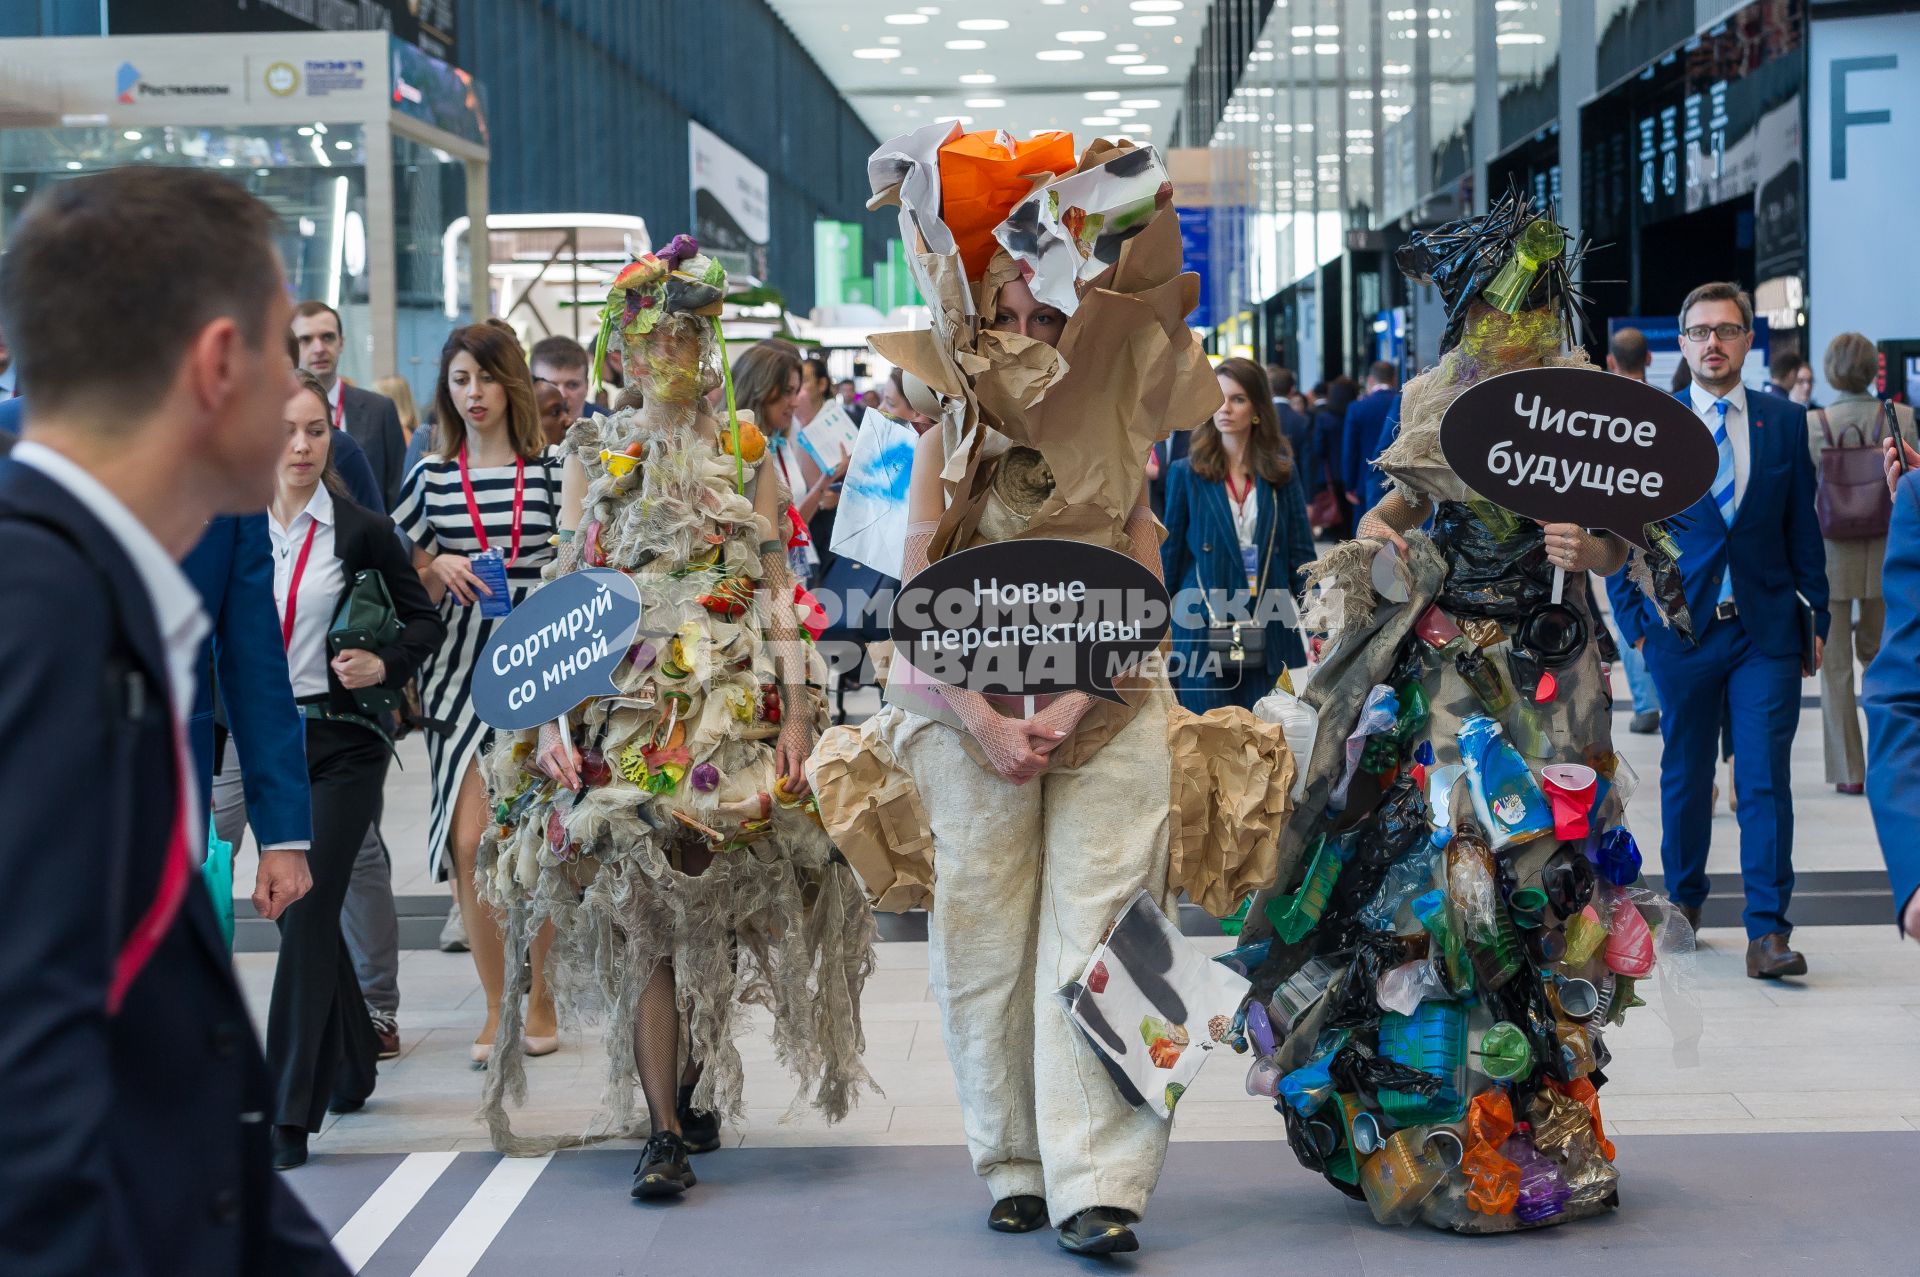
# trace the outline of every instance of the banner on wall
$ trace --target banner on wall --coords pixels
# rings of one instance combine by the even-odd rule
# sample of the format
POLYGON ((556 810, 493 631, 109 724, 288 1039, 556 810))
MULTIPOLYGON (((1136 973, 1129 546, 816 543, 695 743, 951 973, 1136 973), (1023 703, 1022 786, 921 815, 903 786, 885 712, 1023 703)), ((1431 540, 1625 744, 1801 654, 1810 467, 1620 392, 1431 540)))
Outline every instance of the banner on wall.
POLYGON ((698 123, 689 121, 692 218, 695 236, 703 250, 722 263, 730 274, 749 274, 764 282, 769 277, 768 250, 770 239, 770 191, 767 173, 740 151, 698 123))
POLYGON ((386 31, 440 59, 456 59, 456 0, 106 0, 107 34, 122 35, 315 30, 333 32, 386 31))
POLYGON ((1821 378, 1814 397, 1825 402, 1835 393, 1824 381, 1821 354, 1837 333, 1857 330, 1878 343, 1920 337, 1920 320, 1910 290, 1892 285, 1895 277, 1911 278, 1912 259, 1901 232, 1909 211, 1920 207, 1920 168, 1914 165, 1911 140, 1920 124, 1920 12, 1832 20, 1816 18, 1811 29, 1809 115, 1810 201, 1809 296, 1812 364, 1821 378))

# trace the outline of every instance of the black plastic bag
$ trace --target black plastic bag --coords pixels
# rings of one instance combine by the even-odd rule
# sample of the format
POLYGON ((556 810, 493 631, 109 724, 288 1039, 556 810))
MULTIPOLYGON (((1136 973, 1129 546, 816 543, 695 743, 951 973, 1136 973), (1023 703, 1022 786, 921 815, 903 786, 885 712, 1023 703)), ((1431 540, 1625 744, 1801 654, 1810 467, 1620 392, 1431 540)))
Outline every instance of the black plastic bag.
POLYGON ((1512 535, 1503 539, 1464 503, 1441 502, 1436 513, 1434 534, 1449 562, 1450 570, 1436 602, 1447 612, 1458 617, 1489 617, 1512 630, 1533 610, 1550 599, 1552 572, 1540 527, 1525 520, 1512 535))

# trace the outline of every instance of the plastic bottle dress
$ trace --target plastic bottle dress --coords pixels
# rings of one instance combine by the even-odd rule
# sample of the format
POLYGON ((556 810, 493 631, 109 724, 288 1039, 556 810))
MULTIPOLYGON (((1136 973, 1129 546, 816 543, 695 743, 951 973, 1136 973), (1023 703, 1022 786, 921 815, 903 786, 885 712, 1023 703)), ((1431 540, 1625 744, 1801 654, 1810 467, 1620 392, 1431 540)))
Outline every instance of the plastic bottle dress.
POLYGON ((1376 541, 1347 542, 1309 571, 1333 590, 1316 618, 1335 638, 1302 697, 1321 717, 1305 798, 1282 840, 1300 848, 1271 890, 1256 897, 1242 947, 1270 941, 1254 979, 1264 1022, 1291 1028, 1254 1062, 1250 1090, 1274 1097, 1297 1157, 1351 1196, 1366 1198, 1379 1221, 1484 1233, 1554 1225, 1614 1207, 1618 1177, 1595 1095, 1607 1057, 1603 1034, 1638 1003, 1633 987, 1693 940, 1677 909, 1639 884, 1639 857, 1623 819, 1634 775, 1614 753, 1597 618, 1577 578, 1556 604, 1541 529, 1478 498, 1451 476, 1436 442, 1443 407, 1477 379, 1524 364, 1586 362, 1560 353, 1563 327, 1551 307, 1509 314, 1478 304, 1463 309, 1458 345, 1406 389, 1401 437, 1379 463, 1412 500, 1436 505, 1431 536, 1409 531, 1402 603, 1374 594, 1376 541), (1295 972, 1334 969, 1318 999, 1302 1010, 1295 972), (1426 714, 1383 726, 1387 702, 1424 704, 1426 714))

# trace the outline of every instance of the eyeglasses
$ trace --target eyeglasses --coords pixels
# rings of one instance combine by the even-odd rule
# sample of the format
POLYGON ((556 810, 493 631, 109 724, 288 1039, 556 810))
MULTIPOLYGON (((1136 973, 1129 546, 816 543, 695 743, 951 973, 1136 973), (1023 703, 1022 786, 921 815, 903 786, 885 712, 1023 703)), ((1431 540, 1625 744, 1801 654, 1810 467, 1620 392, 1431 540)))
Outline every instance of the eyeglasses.
POLYGON ((1717 337, 1723 341, 1731 341, 1747 333, 1751 330, 1742 324, 1724 323, 1717 325, 1695 325, 1681 329, 1681 335, 1686 339, 1697 343, 1704 342, 1710 337, 1717 337))

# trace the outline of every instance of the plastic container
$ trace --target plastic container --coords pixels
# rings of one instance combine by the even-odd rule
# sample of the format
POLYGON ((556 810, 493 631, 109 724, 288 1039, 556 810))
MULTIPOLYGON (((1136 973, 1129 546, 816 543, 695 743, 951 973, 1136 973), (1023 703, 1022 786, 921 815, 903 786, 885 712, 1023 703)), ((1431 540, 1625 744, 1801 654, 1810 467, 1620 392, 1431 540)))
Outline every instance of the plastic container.
POLYGON ((1478 650, 1469 650, 1457 655, 1454 662, 1456 671, 1474 693, 1489 714, 1503 714, 1514 701, 1512 691, 1497 665, 1478 650))
POLYGON ((1496 1022, 1482 1034, 1478 1046, 1472 1053, 1476 1069, 1495 1080, 1508 1080, 1525 1074, 1532 1068, 1533 1056, 1531 1045, 1525 1033, 1518 1025, 1505 1020, 1496 1022))
POLYGON ((1437 850, 1435 842, 1430 839, 1422 842, 1389 866, 1373 898, 1359 914, 1360 924, 1368 929, 1381 931, 1392 930, 1401 907, 1432 884, 1437 850))
POLYGON ((1589 812, 1593 803, 1597 778, 1596 770, 1582 764, 1561 763, 1541 768, 1541 781, 1552 810, 1555 837, 1569 841, 1583 841, 1589 834, 1589 812))
POLYGON ((1348 844, 1342 839, 1329 839, 1323 834, 1317 838, 1308 869, 1300 887, 1290 896, 1270 900, 1264 910, 1279 939, 1286 944, 1298 943, 1321 920, 1346 857, 1348 844))
POLYGON ((1554 1163, 1535 1149, 1531 1141, 1529 1124, 1522 1122, 1516 1124, 1514 1132, 1503 1147, 1502 1153, 1519 1168, 1519 1180, 1514 1213, 1522 1223, 1538 1223, 1562 1212, 1570 1196, 1570 1189, 1554 1163))
POLYGON ((1453 923, 1446 893, 1440 889, 1433 889, 1415 898, 1410 905, 1411 910, 1430 935, 1442 958, 1450 987, 1457 995, 1471 991, 1474 982, 1471 962, 1461 938, 1453 923))
POLYGON ((1596 867, 1600 877, 1612 885, 1620 887, 1631 885, 1639 879, 1642 867, 1642 856, 1631 833, 1622 826, 1608 830, 1602 835, 1596 853, 1596 867))
POLYGON ((1254 1060, 1248 1071, 1245 1086, 1249 1096, 1279 1099, 1282 1074, 1275 1060, 1270 1056, 1262 1056, 1254 1060))
POLYGON ((1604 958, 1607 967, 1618 975, 1635 978, 1647 975, 1654 967, 1655 955, 1652 933, 1644 918, 1631 900, 1621 896, 1614 901, 1604 958))
POLYGON ((1429 1000, 1422 1003, 1410 1017, 1384 1012, 1379 1023, 1379 1047, 1382 1057, 1441 1079, 1441 1089, 1433 1098, 1384 1088, 1376 1096, 1381 1111, 1399 1125, 1455 1121, 1466 1111, 1460 1088, 1466 1045, 1466 1011, 1459 1002, 1429 1000))
POLYGON ((1327 1051, 1309 1063, 1283 1076, 1278 1083, 1278 1098, 1303 1117, 1308 1117, 1318 1112, 1335 1093, 1335 1085, 1328 1071, 1335 1052, 1327 1051))
POLYGON ((1498 851, 1548 834, 1554 825, 1549 804, 1526 763, 1508 741, 1498 722, 1483 715, 1472 715, 1463 721, 1457 737, 1462 760, 1466 764, 1476 814, 1483 825, 1493 850, 1498 851))
POLYGON ((1436 1191, 1451 1171, 1449 1148, 1441 1141, 1430 1142, 1421 1128, 1404 1128, 1391 1134, 1377 1153, 1368 1158, 1361 1168, 1360 1185, 1375 1219, 1383 1225, 1403 1226, 1414 1222, 1427 1198, 1436 1191))
POLYGON ((1268 1004, 1269 1021, 1277 1036, 1283 1039, 1318 1000, 1339 973, 1339 969, 1322 959, 1316 958, 1306 963, 1276 989, 1268 1004))

